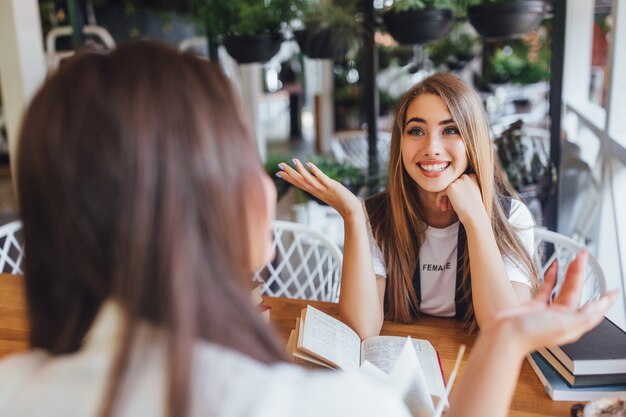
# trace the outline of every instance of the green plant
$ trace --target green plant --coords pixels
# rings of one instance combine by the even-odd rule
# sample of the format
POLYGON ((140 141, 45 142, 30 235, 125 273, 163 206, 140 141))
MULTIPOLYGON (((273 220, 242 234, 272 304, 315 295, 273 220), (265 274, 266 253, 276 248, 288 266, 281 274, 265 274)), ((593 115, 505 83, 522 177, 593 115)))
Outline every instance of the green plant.
POLYGON ((455 37, 451 35, 443 38, 440 40, 426 47, 428 54, 430 60, 436 65, 446 64, 448 62, 457 60, 456 54, 473 54, 479 39, 466 33, 463 33, 455 37))
POLYGON ((510 183, 518 192, 531 185, 548 186, 554 182, 556 174, 554 165, 552 163, 541 139, 528 134, 523 130, 523 121, 519 120, 512 124, 505 130, 501 134, 495 141, 497 153, 499 159, 502 167, 507 176, 510 183))
POLYGON ((396 0, 393 4, 391 9, 397 12, 416 11, 433 8, 440 9, 450 9, 455 10, 458 8, 459 0, 396 0))
POLYGON ((361 186, 365 183, 365 176, 360 169, 348 163, 336 161, 333 157, 312 156, 309 160, 324 172, 328 177, 337 181, 349 188, 357 188, 361 186))
POLYGON ((264 166, 266 172, 273 180, 277 190, 277 199, 279 199, 286 194, 291 186, 289 183, 277 177, 276 178, 276 173, 281 171, 277 164, 290 160, 290 157, 282 154, 273 154, 268 156, 264 166))
POLYGON ((504 45, 496 49, 494 53, 488 58, 488 65, 487 72, 491 74, 490 78, 510 81, 517 84, 529 84, 541 81, 548 80, 550 75, 549 68, 549 61, 550 53, 549 48, 544 45, 544 40, 538 32, 531 32, 522 39, 510 41, 504 45))
POLYGON ((210 29, 211 32, 226 35, 255 35, 263 33, 277 33, 283 25, 288 23, 296 16, 297 8, 297 3, 290 0, 207 0, 198 2, 195 13, 201 24, 210 29))
POLYGON ((311 0, 304 0, 297 2, 298 7, 297 16, 303 23, 307 29, 328 28, 338 27, 341 28, 350 28, 356 32, 359 26, 359 22, 356 18, 358 10, 358 0, 338 0, 322 2, 311 0))

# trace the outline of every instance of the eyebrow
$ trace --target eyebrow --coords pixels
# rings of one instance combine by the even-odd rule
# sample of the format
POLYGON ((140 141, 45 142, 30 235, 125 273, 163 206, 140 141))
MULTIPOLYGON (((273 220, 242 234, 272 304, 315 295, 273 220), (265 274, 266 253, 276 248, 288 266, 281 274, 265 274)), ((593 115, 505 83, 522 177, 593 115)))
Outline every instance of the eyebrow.
MULTIPOLYGON (((410 122, 414 122, 426 124, 426 122, 424 119, 416 117, 414 117, 406 121, 405 126, 409 124, 410 122)), ((437 124, 441 125, 445 125, 453 123, 455 123, 453 119, 448 119, 441 121, 437 124)))

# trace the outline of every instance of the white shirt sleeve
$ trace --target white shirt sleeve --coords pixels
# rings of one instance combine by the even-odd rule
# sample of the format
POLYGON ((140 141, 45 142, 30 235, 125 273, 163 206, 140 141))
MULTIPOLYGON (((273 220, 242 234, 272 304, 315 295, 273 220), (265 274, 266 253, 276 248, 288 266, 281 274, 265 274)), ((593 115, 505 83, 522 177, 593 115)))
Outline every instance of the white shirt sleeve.
MULTIPOLYGON (((531 257, 534 250, 534 229, 535 223, 532 214, 525 204, 518 200, 512 198, 511 205, 511 211, 508 219, 509 223, 514 229, 523 246, 531 257)), ((532 283, 530 278, 521 265, 515 260, 508 255, 504 255, 504 266, 507 272, 510 281, 522 283, 532 288, 532 283)))
POLYGON ((375 239, 374 238, 370 223, 368 222, 368 235, 370 248, 373 264, 375 274, 386 278, 386 267, 382 253, 375 239))

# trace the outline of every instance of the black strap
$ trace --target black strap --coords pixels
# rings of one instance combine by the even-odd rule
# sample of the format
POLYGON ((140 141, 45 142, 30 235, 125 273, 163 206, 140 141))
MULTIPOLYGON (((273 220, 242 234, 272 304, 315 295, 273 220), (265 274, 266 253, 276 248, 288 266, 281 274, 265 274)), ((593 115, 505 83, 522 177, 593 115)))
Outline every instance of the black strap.
MULTIPOLYGON (((461 267, 467 246, 467 238, 466 231, 462 223, 459 223, 458 237, 457 242, 457 265, 455 291, 455 318, 459 320, 463 320, 468 310, 472 299, 471 294, 471 286, 469 286, 470 279, 467 282, 469 287, 466 289, 463 288, 463 276, 461 267), (470 296, 462 297, 467 291, 470 296)), ((412 285, 418 302, 418 306, 411 305, 411 312, 414 317, 419 316, 419 304, 421 304, 421 287, 420 264, 418 259, 412 278, 412 285)), ((499 195, 498 200, 507 219, 509 216, 512 203, 511 197, 507 195, 499 195)))

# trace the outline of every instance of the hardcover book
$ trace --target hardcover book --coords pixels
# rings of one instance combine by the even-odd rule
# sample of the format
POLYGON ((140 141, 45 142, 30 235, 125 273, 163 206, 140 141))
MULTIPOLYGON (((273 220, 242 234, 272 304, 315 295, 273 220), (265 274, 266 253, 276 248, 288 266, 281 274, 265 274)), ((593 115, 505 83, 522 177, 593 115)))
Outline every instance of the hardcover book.
POLYGON ((584 335, 576 342, 562 346, 548 347, 549 351, 566 367, 571 374, 576 375, 621 374, 626 373, 626 333, 606 317, 599 325, 584 335))

